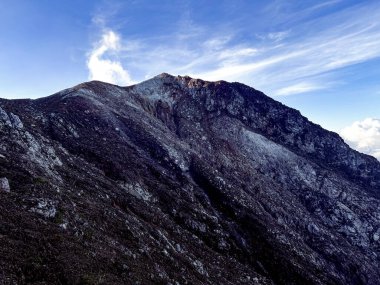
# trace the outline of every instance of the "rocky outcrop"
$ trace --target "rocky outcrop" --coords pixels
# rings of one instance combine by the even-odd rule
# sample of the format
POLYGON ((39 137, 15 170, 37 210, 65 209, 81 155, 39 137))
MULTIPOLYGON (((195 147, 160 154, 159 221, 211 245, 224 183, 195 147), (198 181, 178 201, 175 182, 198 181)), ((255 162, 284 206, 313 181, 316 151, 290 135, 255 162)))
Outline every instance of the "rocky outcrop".
POLYGON ((3 177, 4 178, 0 178, 0 191, 6 192, 10 192, 10 187, 9 182, 7 178, 3 177))
POLYGON ((95 81, 84 83, 39 100, 0 100, 0 177, 8 177, 13 190, 0 198, 0 236, 2 243, 0 250, 0 278, 11 284, 377 284, 379 279, 380 233, 380 164, 375 158, 351 150, 338 135, 327 131, 309 121, 298 112, 277 102, 254 89, 239 83, 211 82, 185 77, 163 74, 137 85, 122 87, 95 81))

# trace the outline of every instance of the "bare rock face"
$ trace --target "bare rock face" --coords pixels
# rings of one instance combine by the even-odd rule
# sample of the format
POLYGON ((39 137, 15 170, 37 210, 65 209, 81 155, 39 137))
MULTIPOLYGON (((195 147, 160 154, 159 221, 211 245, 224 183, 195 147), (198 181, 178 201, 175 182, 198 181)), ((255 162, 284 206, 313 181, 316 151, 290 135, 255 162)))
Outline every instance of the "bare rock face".
MULTIPOLYGON (((378 284, 380 276, 380 163, 374 158, 350 149, 337 134, 327 131, 309 121, 298 112, 277 102, 254 89, 239 83, 211 82, 186 77, 162 74, 137 85, 122 87, 95 81, 84 83, 39 100, 0 100, 0 177, 7 177, 12 183, 12 192, 0 198, 0 278, 11 284, 378 284)), ((4 189, 5 181, 0 179, 0 189, 4 189)))

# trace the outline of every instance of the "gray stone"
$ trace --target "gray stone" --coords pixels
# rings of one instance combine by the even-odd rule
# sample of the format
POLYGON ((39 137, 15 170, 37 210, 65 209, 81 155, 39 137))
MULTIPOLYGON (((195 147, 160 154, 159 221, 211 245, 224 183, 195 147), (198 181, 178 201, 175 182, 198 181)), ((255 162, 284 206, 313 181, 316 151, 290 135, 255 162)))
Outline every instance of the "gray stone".
POLYGON ((4 178, 0 178, 0 191, 6 192, 10 192, 10 187, 9 182, 7 178, 3 177, 4 178))
POLYGON ((7 113, 0 107, 0 124, 2 125, 11 126, 11 122, 9 117, 7 113))
POLYGON ((20 130, 21 129, 24 127, 23 124, 18 116, 12 113, 10 113, 10 119, 12 126, 13 127, 20 130))

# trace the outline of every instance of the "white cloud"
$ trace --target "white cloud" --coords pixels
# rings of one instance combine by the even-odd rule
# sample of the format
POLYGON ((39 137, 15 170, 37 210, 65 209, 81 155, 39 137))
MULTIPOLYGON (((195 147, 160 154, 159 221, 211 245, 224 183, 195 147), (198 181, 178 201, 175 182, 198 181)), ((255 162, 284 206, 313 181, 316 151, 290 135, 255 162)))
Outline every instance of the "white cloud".
POLYGON ((218 58, 221 60, 229 59, 236 60, 243 59, 241 58, 252 56, 257 54, 258 50, 254 48, 244 47, 240 47, 242 48, 225 49, 220 52, 218 58))
POLYGON ((219 37, 215 37, 205 41, 203 45, 206 49, 215 50, 219 50, 223 49, 226 45, 231 39, 231 37, 227 36, 223 36, 219 37))
POLYGON ((342 1, 343 0, 330 0, 332 1, 328 1, 317 4, 314 6, 312 6, 305 10, 305 12, 309 13, 314 11, 317 10, 318 10, 327 6, 331 6, 336 4, 342 1))
MULTIPOLYGON (((220 64, 211 70, 197 72, 201 75, 212 80, 220 79, 231 80, 251 80, 244 83, 253 84, 257 88, 267 92, 271 95, 284 95, 284 88, 288 88, 288 85, 297 85, 299 81, 306 77, 315 78, 324 73, 333 72, 341 68, 380 57, 380 22, 370 24, 359 14, 352 12, 346 18, 359 19, 337 24, 335 22, 328 28, 305 37, 299 37, 293 41, 284 42, 280 45, 276 46, 267 45, 258 49, 257 56, 246 59, 241 56, 231 64, 220 64)), ((325 77, 324 85, 331 86, 336 79, 325 77)), ((376 10, 372 12, 380 17, 380 11, 376 10)), ((303 88, 307 91, 311 91, 311 88, 303 88)), ((300 87, 296 91, 302 91, 300 87)), ((303 92, 291 92, 295 94, 303 92)))
POLYGON ((255 36, 259 39, 263 41, 267 41, 268 40, 272 42, 273 43, 279 42, 283 40, 289 36, 290 34, 290 30, 286 30, 288 31, 269 32, 271 33, 263 34, 256 34, 255 36))
POLYGON ((117 56, 117 53, 121 51, 122 47, 120 41, 120 36, 110 30, 103 33, 101 40, 97 43, 94 48, 88 56, 87 66, 89 70, 89 80, 98 80, 114 84, 123 85, 129 85, 134 83, 130 76, 128 71, 124 69, 120 61, 114 60, 109 57, 113 55, 113 57, 117 56))
POLYGON ((352 125, 345 128, 341 130, 340 134, 345 141, 352 147, 360 151, 371 155, 375 157, 380 160, 380 119, 367 118, 362 121, 355 121, 352 125))
MULTIPOLYGON (((88 63, 91 78, 125 85, 133 83, 128 71, 133 72, 133 78, 139 81, 163 72, 192 76, 209 80, 239 81, 253 86, 269 94, 282 96, 302 93, 329 88, 341 81, 336 77, 338 69, 380 57, 380 7, 373 5, 364 5, 358 4, 325 16, 303 21, 290 30, 273 31, 259 40, 242 39, 240 32, 246 28, 231 27, 225 30, 212 30, 196 25, 188 14, 173 33, 150 37, 126 38, 129 47, 132 42, 139 43, 134 48, 130 48, 121 43, 119 36, 111 31, 104 33, 101 40, 90 53, 88 63), (115 54, 128 64, 128 70, 124 68, 121 62, 115 54)), ((340 2, 340 0, 329 0, 303 11, 308 14, 340 2)))
POLYGON ((322 86, 316 85, 315 83, 303 82, 302 83, 298 83, 293 85, 282 88, 281 88, 273 95, 282 96, 286 96, 296 94, 304 93, 316 90, 324 89, 324 87, 322 86))
POLYGON ((268 34, 268 37, 269 39, 274 41, 275 42, 281 41, 287 37, 288 37, 288 36, 290 32, 291 31, 282 31, 280 32, 273 32, 268 34))

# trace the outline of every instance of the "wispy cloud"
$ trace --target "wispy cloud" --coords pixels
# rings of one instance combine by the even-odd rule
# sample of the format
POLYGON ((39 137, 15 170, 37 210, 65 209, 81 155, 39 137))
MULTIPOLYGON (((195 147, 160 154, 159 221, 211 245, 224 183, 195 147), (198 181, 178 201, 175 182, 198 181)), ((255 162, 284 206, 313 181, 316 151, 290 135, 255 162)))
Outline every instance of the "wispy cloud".
POLYGON ((316 90, 324 89, 324 87, 313 83, 306 82, 302 82, 293 85, 278 89, 274 95, 281 96, 286 96, 296 94, 304 93, 316 90))
POLYGON ((114 59, 109 59, 112 55, 117 57, 117 53, 123 50, 120 44, 120 37, 114 32, 109 30, 103 33, 100 41, 96 43, 94 48, 88 55, 87 66, 89 70, 89 80, 98 80, 121 85, 129 85, 134 83, 130 76, 128 71, 124 69, 121 62, 114 59))
POLYGON ((349 145, 357 150, 371 155, 375 157, 380 161, 380 119, 368 118, 361 121, 356 121, 351 125, 341 130, 340 134, 349 145))
POLYGON ((259 39, 264 40, 269 40, 275 42, 279 42, 283 40, 289 36, 291 32, 292 31, 289 30, 285 31, 272 32, 265 34, 261 35, 261 34, 256 35, 259 39))
POLYGON ((330 0, 328 1, 322 1, 322 2, 310 7, 304 10, 306 11, 303 12, 309 13, 313 12, 322 8, 329 7, 327 6, 332 6, 342 1, 343 0, 330 0))
POLYGON ((268 38, 271 40, 275 41, 276 42, 280 41, 284 39, 288 36, 289 32, 290 31, 283 31, 279 32, 273 32, 268 34, 268 38))
MULTIPOLYGON (((272 31, 256 40, 239 39, 241 29, 209 32, 209 30, 194 23, 188 13, 180 24, 177 31, 162 38, 140 38, 138 47, 127 52, 122 47, 109 45, 104 37, 92 52, 89 61, 91 77, 100 77, 115 81, 132 82, 129 73, 123 67, 120 61, 110 60, 106 55, 109 50, 121 58, 123 63, 127 63, 130 72, 137 81, 165 71, 174 74, 186 74, 208 80, 218 80, 239 81, 251 85, 270 94, 279 96, 304 93, 323 89, 334 84, 335 78, 326 75, 347 66, 367 61, 380 56, 380 7, 376 5, 357 5, 326 16, 302 22, 299 26, 286 30, 272 31)), ((341 2, 332 0, 324 2, 300 12, 309 14, 341 2)), ((120 44, 120 38, 113 38, 120 44)), ((125 38, 127 42, 132 39, 125 38)))

